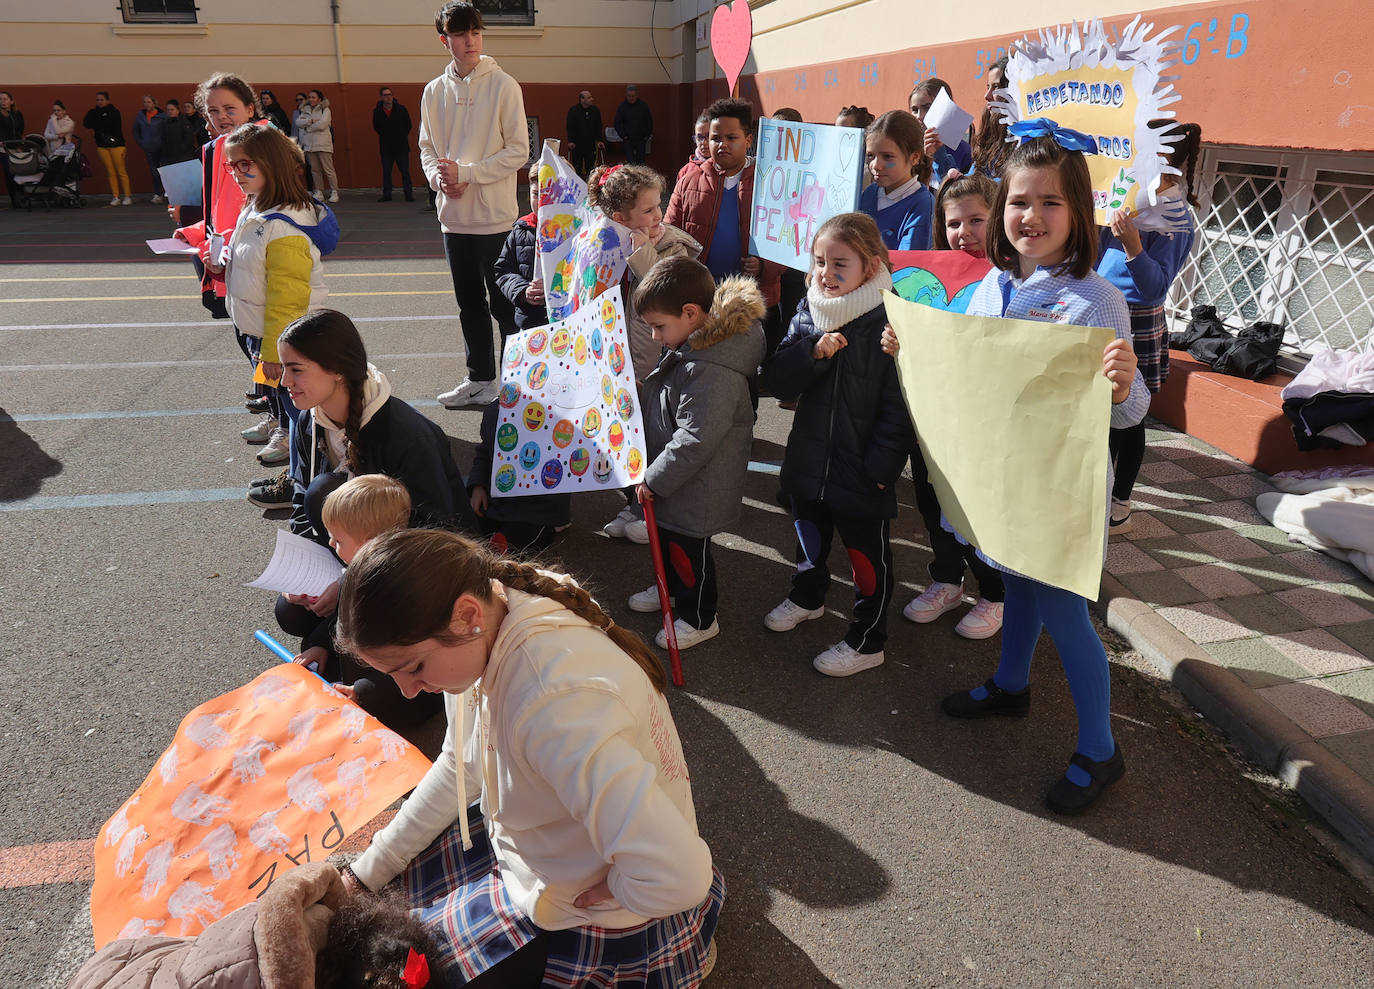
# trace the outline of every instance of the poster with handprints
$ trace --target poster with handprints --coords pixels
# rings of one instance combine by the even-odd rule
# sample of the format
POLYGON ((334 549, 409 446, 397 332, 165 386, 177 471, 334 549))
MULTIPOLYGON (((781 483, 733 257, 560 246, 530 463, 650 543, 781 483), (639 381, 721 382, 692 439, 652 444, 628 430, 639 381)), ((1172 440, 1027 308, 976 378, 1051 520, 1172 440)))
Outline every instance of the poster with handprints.
POLYGON ((223 916, 261 896, 276 878, 294 866, 327 858, 345 839, 418 783, 431 764, 418 750, 301 665, 281 663, 246 685, 196 707, 181 723, 172 742, 142 784, 99 831, 95 844, 95 878, 90 899, 96 948, 114 940, 145 935, 194 936, 223 916))
POLYGON ((864 132, 860 129, 765 118, 759 122, 748 253, 801 271, 809 270, 812 240, 821 224, 832 216, 857 210, 865 155, 864 132))
POLYGON ((974 257, 960 250, 941 251, 892 251, 889 255, 895 292, 904 299, 941 310, 962 313, 966 312, 973 293, 992 266, 986 259, 974 257))
POLYGON ((647 462, 642 417, 635 387, 620 287, 616 285, 566 319, 509 336, 504 345, 498 421, 490 490, 507 497, 619 488, 640 482, 647 462))
POLYGON ((1007 86, 992 106, 1011 122, 1044 118, 1087 135, 1097 144, 1097 153, 1085 155, 1092 180, 1096 223, 1106 226, 1117 209, 1132 210, 1139 228, 1166 231, 1188 228, 1188 203, 1175 196, 1159 196, 1165 175, 1181 179, 1179 169, 1163 160, 1179 135, 1167 128, 1151 127, 1149 122, 1175 117, 1169 106, 1180 98, 1165 73, 1178 64, 1179 40, 1168 40, 1182 28, 1174 26, 1153 34, 1154 25, 1137 16, 1123 31, 1108 30, 1099 19, 1043 30, 1036 39, 1025 37, 1013 44, 1006 73, 1007 86))

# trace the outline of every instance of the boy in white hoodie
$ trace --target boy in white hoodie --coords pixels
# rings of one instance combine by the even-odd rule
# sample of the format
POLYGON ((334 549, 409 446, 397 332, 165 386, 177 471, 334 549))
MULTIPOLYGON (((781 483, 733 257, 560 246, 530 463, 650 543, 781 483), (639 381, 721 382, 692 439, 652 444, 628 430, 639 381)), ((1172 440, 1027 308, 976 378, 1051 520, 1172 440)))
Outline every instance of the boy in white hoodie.
POLYGON ((503 338, 516 331, 513 308, 496 285, 494 269, 507 233, 519 214, 516 196, 517 175, 529 159, 529 141, 522 94, 518 83, 482 53, 484 24, 480 13, 470 2, 447 2, 436 14, 435 27, 452 60, 441 75, 427 85, 422 96, 419 141, 421 165, 430 186, 437 191, 437 210, 453 280, 467 356, 468 376, 455 388, 437 397, 446 408, 485 404, 495 399, 498 389, 491 324, 494 315, 503 338))

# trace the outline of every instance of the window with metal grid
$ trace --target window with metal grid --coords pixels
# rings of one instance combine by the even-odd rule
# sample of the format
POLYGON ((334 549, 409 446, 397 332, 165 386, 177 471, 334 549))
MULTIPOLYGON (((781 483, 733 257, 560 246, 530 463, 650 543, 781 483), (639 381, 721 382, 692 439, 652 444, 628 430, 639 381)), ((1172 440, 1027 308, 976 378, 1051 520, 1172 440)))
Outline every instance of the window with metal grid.
POLYGON ((536 11, 533 0, 473 0, 474 6, 480 11, 485 22, 496 24, 534 24, 536 11))
POLYGON ((124 23, 197 23, 197 8, 195 0, 121 0, 120 5, 124 23))
POLYGON ((1168 309, 1180 330, 1193 304, 1211 304, 1232 330, 1262 319, 1283 325, 1287 349, 1303 355, 1322 348, 1368 350, 1374 347, 1374 167, 1374 156, 1355 154, 1322 154, 1211 146, 1205 149, 1197 176, 1200 215, 1197 242, 1169 296, 1168 309))

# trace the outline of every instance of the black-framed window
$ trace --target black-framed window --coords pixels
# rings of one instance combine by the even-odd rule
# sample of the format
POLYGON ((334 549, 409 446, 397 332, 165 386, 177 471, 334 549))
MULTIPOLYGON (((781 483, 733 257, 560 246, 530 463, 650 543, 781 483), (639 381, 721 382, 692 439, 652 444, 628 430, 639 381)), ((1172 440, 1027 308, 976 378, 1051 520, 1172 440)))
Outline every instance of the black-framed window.
POLYGON ((125 23, 197 23, 197 8, 195 0, 121 0, 120 7, 125 23))
POLYGON ((491 24, 511 24, 534 25, 536 12, 534 0, 473 0, 474 5, 481 13, 485 22, 491 24))

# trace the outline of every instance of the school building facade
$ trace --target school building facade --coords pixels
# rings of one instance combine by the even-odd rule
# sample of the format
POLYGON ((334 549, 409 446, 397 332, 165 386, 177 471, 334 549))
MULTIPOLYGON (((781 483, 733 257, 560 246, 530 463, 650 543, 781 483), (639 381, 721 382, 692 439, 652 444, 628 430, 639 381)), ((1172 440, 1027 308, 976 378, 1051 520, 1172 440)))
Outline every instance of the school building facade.
MULTIPOLYGON (((845 103, 876 111, 903 106, 914 82, 936 76, 949 82, 959 103, 977 114, 988 67, 1017 37, 1072 20, 1098 16, 1121 28, 1138 14, 1160 31, 1177 25, 1179 116, 1202 124, 1205 152, 1195 189, 1202 201, 1200 241, 1172 296, 1176 314, 1193 301, 1212 302, 1233 327, 1263 319, 1284 324, 1293 348, 1374 346, 1374 73, 1368 66, 1374 31, 1365 0, 1239 0, 1229 3, 1153 3, 1146 8, 1115 0, 982 0, 975 4, 911 4, 909 0, 749 0, 755 38, 738 88, 764 113, 789 104, 809 120, 829 121, 845 103)), ((445 57, 431 26, 436 0, 239 1, 198 7, 193 0, 8 0, 0 14, 0 86, 13 92, 31 131, 41 131, 52 99, 62 98, 79 122, 97 89, 108 89, 129 124, 143 94, 184 97, 210 72, 229 69, 274 92, 289 109, 298 90, 320 88, 333 105, 336 158, 343 186, 376 187, 379 169, 370 113, 383 84, 414 111, 424 84, 442 69, 445 57)), ((591 89, 609 126, 626 83, 635 82, 654 113, 656 135, 648 162, 670 177, 688 154, 690 125, 698 108, 727 90, 710 52, 712 0, 480 0, 489 19, 485 50, 523 85, 532 138, 564 137, 564 116, 581 88, 591 89)), ((135 182, 149 186, 141 155, 131 154, 135 182)))

